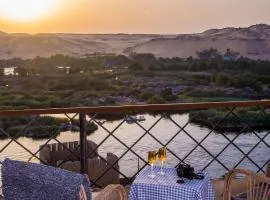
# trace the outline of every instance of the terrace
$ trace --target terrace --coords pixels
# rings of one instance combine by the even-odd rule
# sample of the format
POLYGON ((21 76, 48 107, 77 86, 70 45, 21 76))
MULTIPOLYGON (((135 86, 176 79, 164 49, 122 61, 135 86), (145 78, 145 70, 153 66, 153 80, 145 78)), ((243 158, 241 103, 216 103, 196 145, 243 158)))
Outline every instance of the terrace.
POLYGON ((88 174, 92 184, 96 188, 101 188, 111 182, 115 183, 119 182, 125 186, 129 186, 137 174, 148 165, 147 152, 151 150, 156 150, 163 146, 167 146, 167 166, 175 167, 182 162, 189 163, 197 169, 207 171, 213 180, 217 195, 222 194, 222 177, 230 168, 246 168, 258 173, 266 173, 266 166, 270 159, 270 108, 270 101, 265 99, 260 101, 222 102, 151 105, 139 105, 87 107, 56 109, 6 110, 0 112, 1 118, 5 118, 2 122, 0 132, 1 136, 0 147, 0 161, 7 157, 15 159, 46 164, 73 170, 88 174), (65 124, 71 124, 63 130, 63 124, 57 126, 40 121, 40 116, 49 116, 60 118, 65 118, 65 124), (100 170, 95 169, 96 159, 106 165, 100 170), (94 133, 87 134, 89 125, 97 127, 94 133), (133 120, 136 114, 143 115, 145 120, 133 120), (7 127, 7 121, 14 122, 16 128, 7 127), (70 130, 74 128, 73 124, 77 125, 74 132, 70 130), (50 152, 56 152, 50 157, 50 152), (30 129, 34 126, 39 128, 30 129), (108 151, 112 153, 107 155, 108 151), (53 126, 52 130, 49 126, 53 126))

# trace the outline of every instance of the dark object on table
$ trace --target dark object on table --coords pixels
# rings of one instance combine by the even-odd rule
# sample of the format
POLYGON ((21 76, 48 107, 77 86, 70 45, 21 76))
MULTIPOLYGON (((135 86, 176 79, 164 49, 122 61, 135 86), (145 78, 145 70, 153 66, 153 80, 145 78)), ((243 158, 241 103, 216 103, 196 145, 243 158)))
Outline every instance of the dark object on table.
POLYGON ((3 163, 2 171, 3 191, 4 199, 7 200, 72 200, 76 200, 80 199, 82 189, 88 200, 91 200, 91 191, 90 184, 88 178, 84 175, 79 174, 56 168, 44 165, 6 159, 3 163))
POLYGON ((175 181, 180 184, 184 183, 186 182, 182 179, 178 179, 180 180, 175 181))
POLYGON ((194 173, 194 179, 196 179, 203 180, 204 178, 204 174, 200 173, 201 174, 196 173, 198 174, 194 173))
POLYGON ((204 175, 202 174, 195 174, 194 169, 194 168, 187 164, 184 164, 180 163, 177 168, 177 174, 179 177, 183 177, 191 180, 194 179, 204 179, 204 175))
POLYGON ((183 177, 189 179, 193 179, 194 169, 194 168, 187 164, 179 164, 179 166, 177 168, 177 174, 179 177, 183 177))

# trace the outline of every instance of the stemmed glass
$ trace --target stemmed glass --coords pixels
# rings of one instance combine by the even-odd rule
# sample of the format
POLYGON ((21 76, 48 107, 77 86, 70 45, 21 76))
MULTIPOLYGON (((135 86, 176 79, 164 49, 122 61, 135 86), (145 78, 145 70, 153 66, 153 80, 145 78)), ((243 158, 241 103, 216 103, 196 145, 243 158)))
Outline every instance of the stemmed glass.
POLYGON ((165 175, 164 170, 163 172, 163 167, 164 163, 166 160, 166 147, 163 147, 159 149, 158 154, 159 159, 161 163, 161 169, 158 173, 161 175, 165 175))
POLYGON ((155 176, 153 168, 154 164, 156 161, 156 155, 157 155, 156 151, 149 151, 148 154, 148 162, 151 166, 151 172, 148 176, 151 178, 154 178, 155 176))

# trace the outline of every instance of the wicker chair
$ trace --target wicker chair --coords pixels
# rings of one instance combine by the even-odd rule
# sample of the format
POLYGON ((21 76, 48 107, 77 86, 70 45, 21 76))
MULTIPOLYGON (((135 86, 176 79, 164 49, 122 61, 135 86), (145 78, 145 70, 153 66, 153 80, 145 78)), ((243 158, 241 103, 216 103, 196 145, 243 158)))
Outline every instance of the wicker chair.
MULTIPOLYGON (((106 187, 100 192, 99 193, 95 198, 94 196, 94 200, 128 200, 128 198, 127 193, 125 189, 122 185, 116 184, 111 184, 106 187)), ((81 184, 80 193, 80 199, 78 200, 87 200, 87 199, 84 188, 81 184)))
POLYGON ((127 200, 128 198, 127 193, 125 189, 122 185, 116 184, 111 184, 104 188, 94 199, 95 200, 127 200))
POLYGON ((258 200, 270 200, 270 178, 266 177, 267 176, 257 174, 247 170, 241 169, 233 169, 226 175, 225 180, 224 191, 223 200, 229 200, 233 199, 237 200, 237 199, 258 200), (231 186, 236 176, 240 176, 239 175, 244 178, 245 186, 245 192, 237 195, 232 197, 231 186))
POLYGON ((82 184, 80 187, 79 196, 79 200, 87 200, 87 198, 84 187, 82 184))

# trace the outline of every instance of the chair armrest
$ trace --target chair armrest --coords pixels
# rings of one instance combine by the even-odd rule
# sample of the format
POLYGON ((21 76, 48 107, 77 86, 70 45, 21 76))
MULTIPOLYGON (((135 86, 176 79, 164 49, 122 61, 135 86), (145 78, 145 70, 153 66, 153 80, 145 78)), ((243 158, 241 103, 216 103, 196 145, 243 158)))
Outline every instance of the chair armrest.
POLYGON ((126 192, 125 188, 121 185, 117 184, 111 184, 106 187, 98 194, 94 200, 128 200, 127 192, 126 192))
POLYGON ((87 199, 84 187, 82 184, 80 187, 79 198, 80 196, 79 200, 87 200, 87 199))

